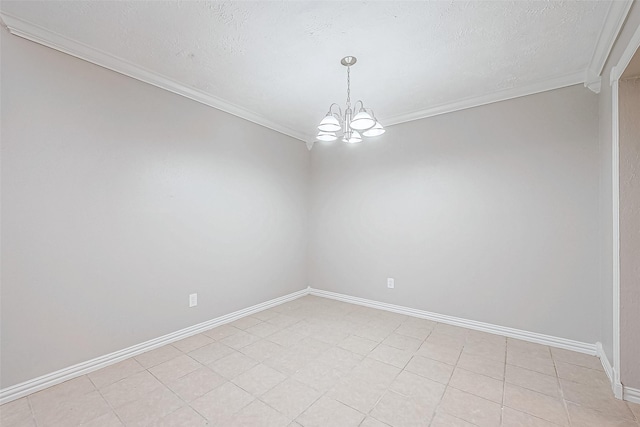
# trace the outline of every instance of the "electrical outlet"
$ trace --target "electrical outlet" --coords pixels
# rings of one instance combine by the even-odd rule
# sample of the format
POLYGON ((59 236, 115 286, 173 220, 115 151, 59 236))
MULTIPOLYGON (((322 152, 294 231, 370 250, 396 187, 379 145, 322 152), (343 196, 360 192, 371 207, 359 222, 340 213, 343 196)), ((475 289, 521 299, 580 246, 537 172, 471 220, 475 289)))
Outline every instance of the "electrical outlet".
POLYGON ((197 293, 195 293, 189 295, 189 307, 193 307, 197 306, 197 293))
POLYGON ((388 278, 387 281, 387 287, 391 289, 393 289, 395 285, 394 280, 394 278, 388 278))

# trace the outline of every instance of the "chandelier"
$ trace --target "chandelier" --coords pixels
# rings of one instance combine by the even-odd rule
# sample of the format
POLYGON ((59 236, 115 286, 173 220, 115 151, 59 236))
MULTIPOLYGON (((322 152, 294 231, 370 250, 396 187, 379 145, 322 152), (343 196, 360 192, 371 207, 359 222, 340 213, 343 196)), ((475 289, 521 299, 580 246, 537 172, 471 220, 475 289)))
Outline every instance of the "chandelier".
POLYGON ((383 134, 385 130, 375 117, 374 112, 370 109, 365 107, 362 101, 358 100, 352 110, 350 95, 350 68, 357 62, 357 58, 353 56, 348 56, 341 59, 341 64, 347 67, 347 90, 346 107, 343 113, 338 104, 334 103, 329 107, 329 110, 318 126, 319 131, 316 139, 320 141, 335 141, 341 133, 343 142, 352 143, 358 143, 362 141, 362 137, 375 137, 383 134))

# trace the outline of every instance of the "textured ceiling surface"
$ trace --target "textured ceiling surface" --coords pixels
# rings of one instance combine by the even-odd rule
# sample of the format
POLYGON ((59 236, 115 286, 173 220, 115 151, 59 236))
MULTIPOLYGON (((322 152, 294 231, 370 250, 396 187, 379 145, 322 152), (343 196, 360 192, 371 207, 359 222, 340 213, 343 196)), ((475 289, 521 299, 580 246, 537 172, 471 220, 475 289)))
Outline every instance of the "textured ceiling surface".
POLYGON ((363 99, 381 120, 464 99, 528 85, 548 79, 585 71, 591 58, 610 3, 606 1, 378 1, 374 2, 288 1, 241 1, 227 2, 205 1, 2 1, 2 11, 126 60, 186 85, 245 108, 267 119, 311 136, 331 102, 345 103, 346 69, 338 63, 343 56, 356 55, 359 61, 352 69, 352 98, 363 99))

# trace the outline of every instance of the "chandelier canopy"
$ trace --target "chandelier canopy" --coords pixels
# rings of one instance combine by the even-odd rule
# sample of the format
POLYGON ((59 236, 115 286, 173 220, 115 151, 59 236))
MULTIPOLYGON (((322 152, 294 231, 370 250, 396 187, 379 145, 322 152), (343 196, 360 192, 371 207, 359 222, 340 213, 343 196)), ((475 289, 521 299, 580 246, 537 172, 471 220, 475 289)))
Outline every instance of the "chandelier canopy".
POLYGON ((348 56, 341 59, 341 64, 347 67, 347 90, 346 107, 343 113, 339 105, 335 103, 331 104, 328 112, 318 126, 319 131, 316 139, 320 141, 335 141, 341 134, 343 142, 352 143, 358 143, 362 141, 362 137, 373 137, 381 135, 386 132, 384 128, 375 117, 373 110, 365 107, 362 101, 358 100, 352 110, 350 95, 350 67, 357 63, 357 58, 353 56, 348 56))

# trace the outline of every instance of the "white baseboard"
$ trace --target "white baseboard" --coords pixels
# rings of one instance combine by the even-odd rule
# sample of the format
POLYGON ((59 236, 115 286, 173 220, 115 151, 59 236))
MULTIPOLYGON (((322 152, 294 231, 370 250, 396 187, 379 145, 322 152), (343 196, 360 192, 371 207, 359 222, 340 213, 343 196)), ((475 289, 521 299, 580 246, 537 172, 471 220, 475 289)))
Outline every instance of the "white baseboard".
POLYGON ((97 370, 153 349, 202 332, 211 328, 225 324, 298 298, 309 294, 309 288, 305 289, 240 310, 213 319, 130 347, 35 378, 0 390, 0 405, 17 399, 46 388, 97 370))
POLYGON ((602 364, 604 370, 610 382, 613 384, 614 378, 613 368, 609 361, 609 360, 604 350, 601 342, 596 342, 596 354, 599 358, 602 364))
POLYGON ((623 399, 630 402, 640 404, 640 389, 633 388, 624 386, 623 391, 623 399))
POLYGON ((360 305, 426 319, 448 324, 518 339, 545 345, 561 348, 591 355, 596 355, 596 345, 532 332, 455 317, 376 301, 346 295, 312 288, 309 288, 310 294, 360 305))

